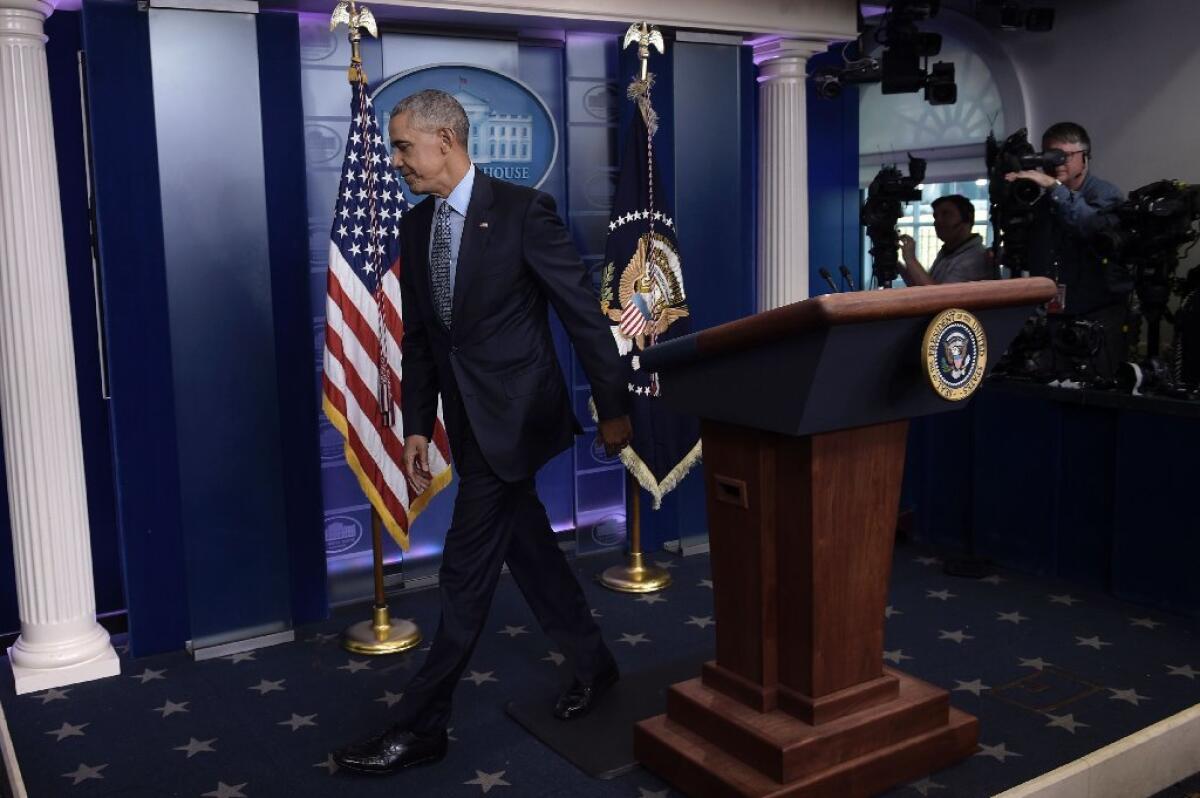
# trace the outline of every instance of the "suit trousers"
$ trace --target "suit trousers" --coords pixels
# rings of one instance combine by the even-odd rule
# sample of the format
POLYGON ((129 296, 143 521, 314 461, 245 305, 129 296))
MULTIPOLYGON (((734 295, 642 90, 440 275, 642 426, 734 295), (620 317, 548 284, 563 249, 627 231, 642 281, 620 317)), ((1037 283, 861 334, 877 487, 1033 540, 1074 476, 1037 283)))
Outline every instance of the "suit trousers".
POLYGON ((405 689, 398 707, 398 724, 420 734, 436 734, 448 726, 453 694, 486 622, 503 563, 507 563, 511 574, 542 628, 574 668, 575 677, 587 683, 615 662, 589 609, 582 590, 557 543, 532 477, 518 482, 505 482, 495 475, 483 457, 459 398, 446 418, 460 421, 449 431, 459 485, 451 525, 447 533, 439 575, 440 619, 427 659, 405 689))

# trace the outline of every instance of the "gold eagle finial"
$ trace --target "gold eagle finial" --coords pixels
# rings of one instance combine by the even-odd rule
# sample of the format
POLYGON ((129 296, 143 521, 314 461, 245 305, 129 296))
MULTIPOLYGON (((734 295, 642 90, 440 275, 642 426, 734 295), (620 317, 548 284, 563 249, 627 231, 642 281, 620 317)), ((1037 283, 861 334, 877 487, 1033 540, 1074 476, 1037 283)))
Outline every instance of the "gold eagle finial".
POLYGON ((356 4, 355 0, 339 0, 332 14, 330 21, 330 31, 335 30, 339 24, 346 24, 349 30, 349 37, 352 47, 352 56, 348 74, 349 81, 366 83, 366 75, 363 69, 359 48, 361 37, 361 31, 365 29, 372 37, 378 38, 378 27, 373 15, 368 7, 356 4))
POLYGON ((626 48, 636 42, 638 46, 638 54, 641 61, 641 80, 646 80, 648 69, 648 62, 651 46, 661 54, 665 52, 664 41, 661 32, 644 21, 632 23, 627 30, 623 38, 622 49, 626 48))

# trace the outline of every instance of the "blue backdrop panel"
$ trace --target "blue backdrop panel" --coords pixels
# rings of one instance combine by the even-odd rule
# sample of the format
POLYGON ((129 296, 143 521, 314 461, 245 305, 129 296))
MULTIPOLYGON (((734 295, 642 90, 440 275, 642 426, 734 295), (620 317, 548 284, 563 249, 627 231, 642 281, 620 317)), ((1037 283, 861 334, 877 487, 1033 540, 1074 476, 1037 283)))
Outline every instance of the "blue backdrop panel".
POLYGON ((192 644, 195 649, 281 630, 290 625, 285 504, 268 233, 255 16, 151 8, 149 13, 155 108, 160 159, 162 210, 182 493, 181 500, 189 588, 192 644))
POLYGON ((312 348, 308 334, 313 313, 309 291, 309 241, 296 232, 307 227, 307 206, 298 19, 294 14, 261 13, 256 18, 263 141, 271 143, 264 148, 264 168, 278 393, 279 422, 282 430, 280 458, 288 467, 282 471, 290 583, 291 618, 298 625, 327 616, 326 566, 323 537, 317 419, 318 409, 311 387, 312 348))
POLYGON ((1099 590, 1110 589, 1115 480, 1118 415, 1112 411, 1079 407, 1065 407, 1061 419, 1061 465, 1059 473, 1059 495, 1056 503, 1054 573, 1075 583, 1099 590))
POLYGON ((132 652, 139 656, 181 648, 188 637, 188 603, 184 568, 174 390, 162 235, 157 146, 147 17, 135 4, 85 0, 82 8, 87 70, 99 257, 102 280, 111 395, 109 405, 114 461, 119 464, 115 481, 132 652))
POLYGON ((1131 412, 1121 414, 1116 436, 1117 450, 1122 454, 1115 464, 1112 567, 1113 592, 1120 598, 1154 604, 1200 617, 1200 581, 1197 577, 1197 564, 1200 560, 1200 524, 1196 519, 1196 453, 1200 451, 1200 419, 1131 412))

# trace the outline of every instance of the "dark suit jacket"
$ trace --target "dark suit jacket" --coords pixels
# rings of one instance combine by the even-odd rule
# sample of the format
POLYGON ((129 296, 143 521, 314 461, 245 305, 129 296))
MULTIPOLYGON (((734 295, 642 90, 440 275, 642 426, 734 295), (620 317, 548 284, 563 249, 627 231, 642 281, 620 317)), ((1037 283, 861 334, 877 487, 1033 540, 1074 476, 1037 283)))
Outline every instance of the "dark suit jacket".
POLYGON ((477 169, 460 245, 454 291, 451 331, 442 324, 434 309, 428 259, 434 199, 429 196, 406 214, 401 223, 401 283, 404 329, 402 345, 402 408, 405 434, 432 435, 440 392, 452 450, 468 422, 491 469, 504 481, 517 481, 533 475, 547 460, 571 445, 579 428, 555 353, 547 313, 547 299, 554 307, 589 378, 601 420, 628 413, 627 379, 610 327, 593 292, 591 281, 548 194, 491 178, 477 169), (467 419, 456 417, 459 397, 467 419))

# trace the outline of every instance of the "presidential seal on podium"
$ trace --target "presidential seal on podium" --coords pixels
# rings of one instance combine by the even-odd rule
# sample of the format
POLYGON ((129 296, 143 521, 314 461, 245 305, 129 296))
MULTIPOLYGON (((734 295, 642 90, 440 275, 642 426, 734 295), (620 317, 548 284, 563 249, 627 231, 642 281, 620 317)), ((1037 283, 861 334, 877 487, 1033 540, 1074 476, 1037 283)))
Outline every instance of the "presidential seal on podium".
POLYGON ((978 387, 985 373, 987 358, 987 344, 985 331, 977 318, 966 310, 949 308, 936 315, 925 330, 922 348, 922 363, 931 385, 937 394, 948 401, 962 401, 971 396, 978 387))

